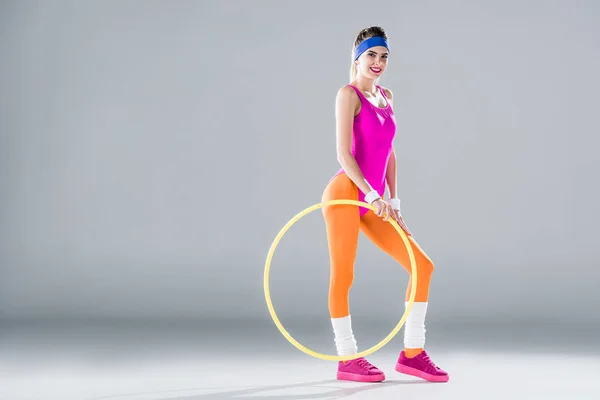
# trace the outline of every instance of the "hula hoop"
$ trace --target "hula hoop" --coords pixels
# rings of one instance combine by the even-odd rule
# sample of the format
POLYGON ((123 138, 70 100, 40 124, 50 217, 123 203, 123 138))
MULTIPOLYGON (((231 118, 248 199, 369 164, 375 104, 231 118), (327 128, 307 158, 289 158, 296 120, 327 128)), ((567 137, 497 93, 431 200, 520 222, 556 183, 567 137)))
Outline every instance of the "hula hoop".
POLYGON ((412 275, 411 291, 405 311, 402 317, 394 329, 380 342, 367 350, 348 356, 328 355, 311 350, 297 341, 286 331, 275 312, 270 295, 269 282, 270 267, 275 250, 284 235, 294 223, 309 213, 326 206, 333 205, 352 205, 361 206, 375 211, 374 207, 368 203, 355 200, 345 200, 333 200, 313 205, 301 211, 288 221, 275 238, 269 250, 265 264, 264 275, 264 292, 268 310, 275 324, 284 337, 294 346, 301 351, 308 355, 322 360, 339 361, 345 361, 366 356, 375 352, 387 344, 400 330, 404 324, 412 308, 416 294, 417 268, 414 253, 406 234, 392 217, 388 220, 400 235, 405 245, 409 255, 412 275))

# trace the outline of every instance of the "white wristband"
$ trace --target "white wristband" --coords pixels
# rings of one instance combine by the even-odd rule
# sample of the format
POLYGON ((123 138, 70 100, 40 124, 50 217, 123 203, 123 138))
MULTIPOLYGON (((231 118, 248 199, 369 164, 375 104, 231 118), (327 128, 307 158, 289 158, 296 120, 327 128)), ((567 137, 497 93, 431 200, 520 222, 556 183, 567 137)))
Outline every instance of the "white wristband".
POLYGON ((389 202, 394 210, 400 210, 400 199, 399 199, 395 197, 395 198, 390 199, 389 202))
POLYGON ((377 192, 376 190, 373 190, 371 191, 365 195, 365 201, 370 204, 371 204, 376 200, 380 198, 380 196, 377 192))

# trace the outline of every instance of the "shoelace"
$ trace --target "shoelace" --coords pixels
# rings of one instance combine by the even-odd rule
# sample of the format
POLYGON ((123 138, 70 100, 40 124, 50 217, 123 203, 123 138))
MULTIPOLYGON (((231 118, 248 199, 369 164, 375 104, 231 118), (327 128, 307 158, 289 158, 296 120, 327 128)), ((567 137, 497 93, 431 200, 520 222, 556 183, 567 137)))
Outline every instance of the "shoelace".
POLYGON ((360 366, 366 369, 374 369, 375 367, 364 358, 360 358, 355 361, 360 365, 360 366))
POLYGON ((433 362, 427 354, 421 354, 422 358, 423 361, 428 364, 428 365, 436 370, 440 369, 433 362))

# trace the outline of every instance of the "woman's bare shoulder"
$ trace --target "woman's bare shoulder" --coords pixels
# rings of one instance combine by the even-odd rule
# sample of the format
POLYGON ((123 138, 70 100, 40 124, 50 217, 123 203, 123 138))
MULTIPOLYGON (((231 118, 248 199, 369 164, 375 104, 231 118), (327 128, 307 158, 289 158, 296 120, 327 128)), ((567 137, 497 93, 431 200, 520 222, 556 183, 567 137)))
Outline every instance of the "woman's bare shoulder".
POLYGON ((357 93, 356 92, 352 87, 348 85, 344 85, 338 89, 336 97, 337 97, 337 101, 345 102, 353 104, 360 103, 360 100, 357 93))
POLYGON ((392 100, 393 96, 392 90, 386 87, 380 86, 382 90, 383 90, 385 94, 388 99, 392 100))

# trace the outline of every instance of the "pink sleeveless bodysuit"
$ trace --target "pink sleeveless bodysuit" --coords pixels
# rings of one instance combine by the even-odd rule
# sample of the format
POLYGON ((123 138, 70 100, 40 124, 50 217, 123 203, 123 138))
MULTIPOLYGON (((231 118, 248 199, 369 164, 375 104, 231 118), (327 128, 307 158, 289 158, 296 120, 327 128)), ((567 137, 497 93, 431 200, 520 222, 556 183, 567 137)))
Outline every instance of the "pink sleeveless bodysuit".
MULTIPOLYGON (((348 85, 355 90, 361 101, 361 109, 358 115, 354 118, 352 147, 351 152, 368 183, 383 197, 386 186, 385 178, 388 161, 392 151, 394 138, 396 133, 396 120, 392 109, 382 88, 377 86, 386 101, 386 106, 382 108, 375 106, 363 95, 361 91, 352 85, 348 85)), ((359 189, 358 200, 364 202, 364 193, 359 189)), ((370 210, 360 206, 360 217, 370 210)), ((345 172, 342 167, 330 180, 330 182, 338 175, 345 172)))

